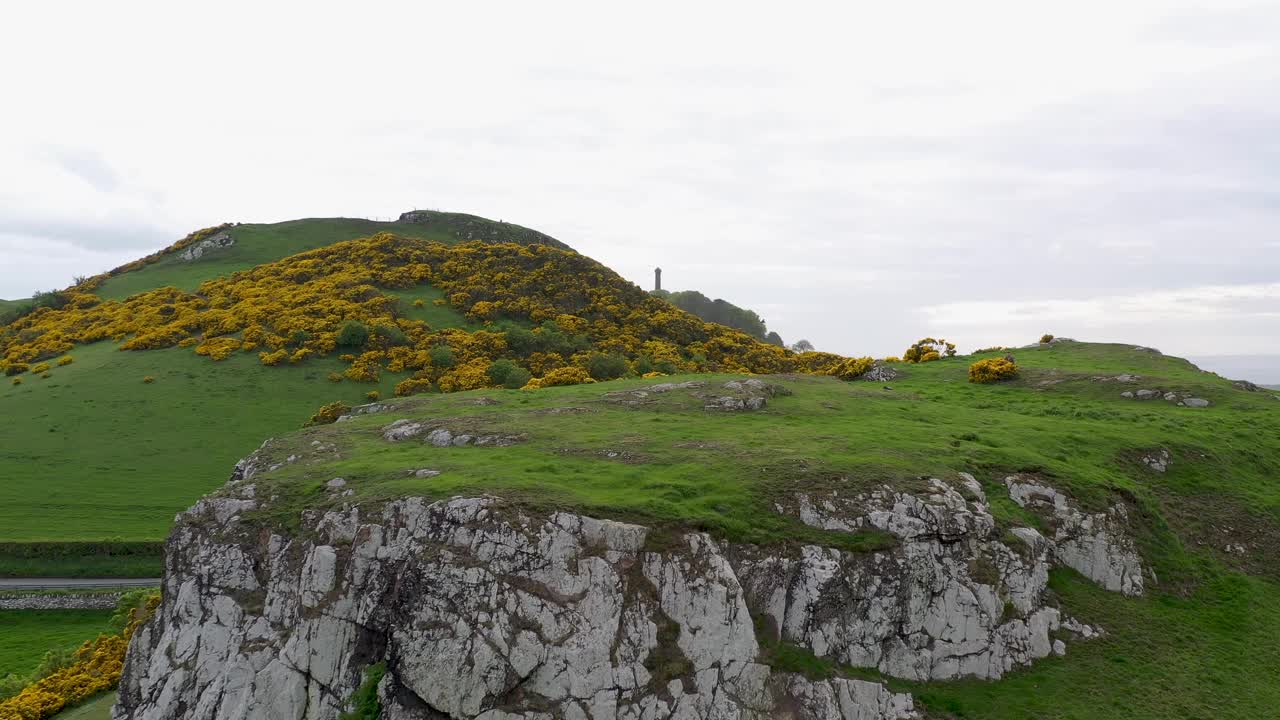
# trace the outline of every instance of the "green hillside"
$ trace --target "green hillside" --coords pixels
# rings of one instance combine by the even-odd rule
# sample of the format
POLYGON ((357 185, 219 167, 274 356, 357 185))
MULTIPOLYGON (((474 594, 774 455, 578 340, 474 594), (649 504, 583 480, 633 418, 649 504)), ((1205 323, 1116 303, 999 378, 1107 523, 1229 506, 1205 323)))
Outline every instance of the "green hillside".
POLYGON ((194 261, 185 261, 171 254, 148 266, 110 278, 95 293, 104 299, 121 299, 143 291, 165 286, 191 291, 207 280, 228 275, 288 256, 340 242, 384 232, 450 244, 470 239, 482 239, 494 242, 517 242, 538 241, 564 248, 563 243, 523 227, 456 213, 431 213, 416 221, 379 222, 361 219, 336 218, 295 220, 271 224, 238 224, 226 231, 236 241, 231 247, 215 250, 194 261))
MULTIPOLYGON (((1006 497, 999 481, 1010 472, 1034 472, 1095 508, 1122 496, 1138 507, 1134 529, 1145 559, 1160 580, 1140 600, 1102 591, 1068 570, 1056 573, 1051 586, 1071 614, 1110 631, 1105 639, 1074 644, 1067 658, 1045 660, 1000 682, 892 683, 954 718, 1264 718, 1280 700, 1280 627, 1280 565, 1274 550, 1280 537, 1280 402, 1269 393, 1244 391, 1179 359, 1120 345, 1062 343, 1015 351, 1022 375, 1014 381, 985 386, 966 383, 967 357, 899 368, 903 376, 887 384, 797 376, 763 377, 782 390, 759 411, 727 413, 704 410, 704 395, 722 394, 730 375, 697 375, 548 389, 535 393, 494 390, 395 400, 383 411, 279 437, 264 451, 261 463, 283 466, 253 477, 259 493, 282 498, 262 519, 292 528, 302 508, 356 500, 366 504, 406 495, 437 497, 490 492, 535 508, 564 509, 670 527, 698 528, 735 541, 782 543, 813 540, 855 551, 872 550, 893 539, 873 534, 822 533, 772 511, 772 505, 801 489, 837 488, 848 492, 877 482, 915 488, 923 476, 972 472, 985 484, 998 520, 1010 525, 1029 521, 1006 497), (436 447, 420 442, 387 443, 381 433, 390 422, 405 419, 470 434, 516 438, 510 447, 436 447), (1122 397, 1134 388, 1154 388, 1209 400, 1208 408, 1122 397), (1139 450, 1169 448, 1174 459, 1167 473, 1155 474, 1138 462, 1139 450), (706 386, 634 395, 659 383, 698 382, 706 386), (323 485, 341 476, 355 497, 335 498, 323 485), (1141 376, 1134 384, 1112 380, 1123 372, 1141 376), (1243 556, 1225 551, 1237 541, 1249 549, 1243 556), (418 479, 413 469, 434 469, 439 475, 418 479)), ((816 658, 787 658, 815 674, 866 672, 829 666, 816 658)))
POLYGON ((777 345, 783 345, 781 337, 769 331, 764 320, 754 311, 739 307, 725 300, 718 298, 713 300, 697 290, 669 292, 665 290, 653 290, 652 294, 670 302, 674 305, 707 321, 717 323, 740 330, 757 339, 777 345))
MULTIPOLYGON (((494 385, 485 369, 500 357, 519 364, 525 379, 552 384, 663 370, 796 368, 796 360, 778 347, 762 353, 750 338, 685 315, 540 232, 466 215, 416 211, 391 224, 349 219, 313 219, 266 225, 230 225, 198 231, 168 249, 41 299, 43 308, 0 326, 0 367, 8 377, 0 390, 0 411, 23 422, 14 423, 0 454, 0 575, 153 574, 159 569, 159 547, 174 514, 223 481, 232 464, 271 435, 294 429, 322 403, 367 401, 367 397, 494 385), (357 347, 340 347, 339 329, 357 319, 366 323, 357 347), (230 236, 195 259, 183 258, 183 249, 230 236)), ((840 358, 815 354, 809 360, 830 363, 840 358)))

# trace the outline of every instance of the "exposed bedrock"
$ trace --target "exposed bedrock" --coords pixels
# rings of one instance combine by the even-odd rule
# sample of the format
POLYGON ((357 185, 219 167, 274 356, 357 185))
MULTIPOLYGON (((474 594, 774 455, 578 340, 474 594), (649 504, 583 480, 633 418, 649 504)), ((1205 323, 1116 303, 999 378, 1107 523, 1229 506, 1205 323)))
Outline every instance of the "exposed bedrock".
POLYGON ((855 496, 798 497, 796 506, 778 509, 833 532, 876 527, 901 539, 890 551, 856 554, 813 545, 787 549, 728 544, 691 532, 657 546, 646 527, 564 513, 537 515, 494 498, 404 499, 373 509, 350 507, 305 513, 302 531, 287 534, 245 516, 257 507, 250 464, 243 464, 225 490, 183 513, 169 541, 163 601, 154 619, 136 634, 127 658, 115 719, 223 718, 334 719, 344 710, 369 664, 385 661, 387 670, 378 690, 385 718, 562 718, 640 720, 663 718, 876 720, 920 717, 910 696, 862 679, 813 680, 772 669, 762 648, 780 639, 837 663, 864 666, 906 679, 991 678, 1066 647, 1056 635, 1092 635, 1096 630, 1065 619, 1045 599, 1049 565, 1062 560, 1110 587, 1113 567, 1122 567, 1120 590, 1140 589, 1141 569, 1106 553, 1131 551, 1110 515, 1077 533, 1046 538, 1024 527, 998 537, 979 485, 965 477, 954 486, 932 479, 928 492, 911 494, 883 489, 855 496))

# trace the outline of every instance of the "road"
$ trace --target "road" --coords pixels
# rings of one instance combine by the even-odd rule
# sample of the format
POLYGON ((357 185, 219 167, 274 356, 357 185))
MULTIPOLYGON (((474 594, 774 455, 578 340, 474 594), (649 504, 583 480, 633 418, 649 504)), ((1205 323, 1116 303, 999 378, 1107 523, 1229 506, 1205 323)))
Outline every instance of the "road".
POLYGON ((47 577, 29 577, 27 578, 0 578, 0 591, 7 590, 61 590, 118 588, 125 589, 143 587, 158 587, 161 583, 161 578, 69 578, 47 577))

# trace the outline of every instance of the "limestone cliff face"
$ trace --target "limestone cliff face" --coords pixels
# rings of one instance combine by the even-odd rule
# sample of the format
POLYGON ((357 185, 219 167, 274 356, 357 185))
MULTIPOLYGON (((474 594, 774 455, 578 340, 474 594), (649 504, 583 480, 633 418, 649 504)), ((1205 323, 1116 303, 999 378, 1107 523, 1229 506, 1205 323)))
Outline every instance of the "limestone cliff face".
POLYGON ((891 692, 880 683, 842 678, 815 680, 769 667, 761 644, 780 639, 841 664, 875 667, 886 675, 921 680, 970 676, 992 678, 1066 647, 1060 637, 1091 636, 1096 630, 1071 621, 1046 602, 1047 573, 1053 562, 1067 562, 1109 588, 1141 593, 1141 567, 1113 512, 1089 516, 1050 489, 1019 477, 1008 481, 1030 509, 1042 505, 1054 538, 1021 527, 1011 548, 997 534, 979 485, 964 475, 954 485, 935 479, 919 495, 882 489, 854 496, 797 497, 795 507, 777 507, 815 526, 836 531, 876 526, 901 539, 893 550, 858 555, 817 546, 782 549, 728 544, 694 532, 657 546, 646 527, 564 513, 536 515, 492 497, 456 498, 438 503, 410 497, 373 509, 341 505, 342 490, 332 491, 336 510, 306 514, 301 532, 286 534, 245 518, 256 507, 251 457, 222 492, 183 513, 169 541, 163 602, 154 619, 134 636, 122 680, 115 720, 218 719, 333 720, 343 711, 368 665, 385 660, 387 671, 378 689, 386 719, 425 718, 645 720, 661 718, 840 720, 899 720, 922 717, 909 694, 891 692))

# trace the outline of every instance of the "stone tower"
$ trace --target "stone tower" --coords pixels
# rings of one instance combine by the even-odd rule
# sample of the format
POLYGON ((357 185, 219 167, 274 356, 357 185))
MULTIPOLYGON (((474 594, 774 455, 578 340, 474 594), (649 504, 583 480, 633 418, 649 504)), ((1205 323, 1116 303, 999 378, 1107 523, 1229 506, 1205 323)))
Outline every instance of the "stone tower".
POLYGON ((655 290, 661 290, 661 275, 662 271, 660 267, 655 268, 655 290))

